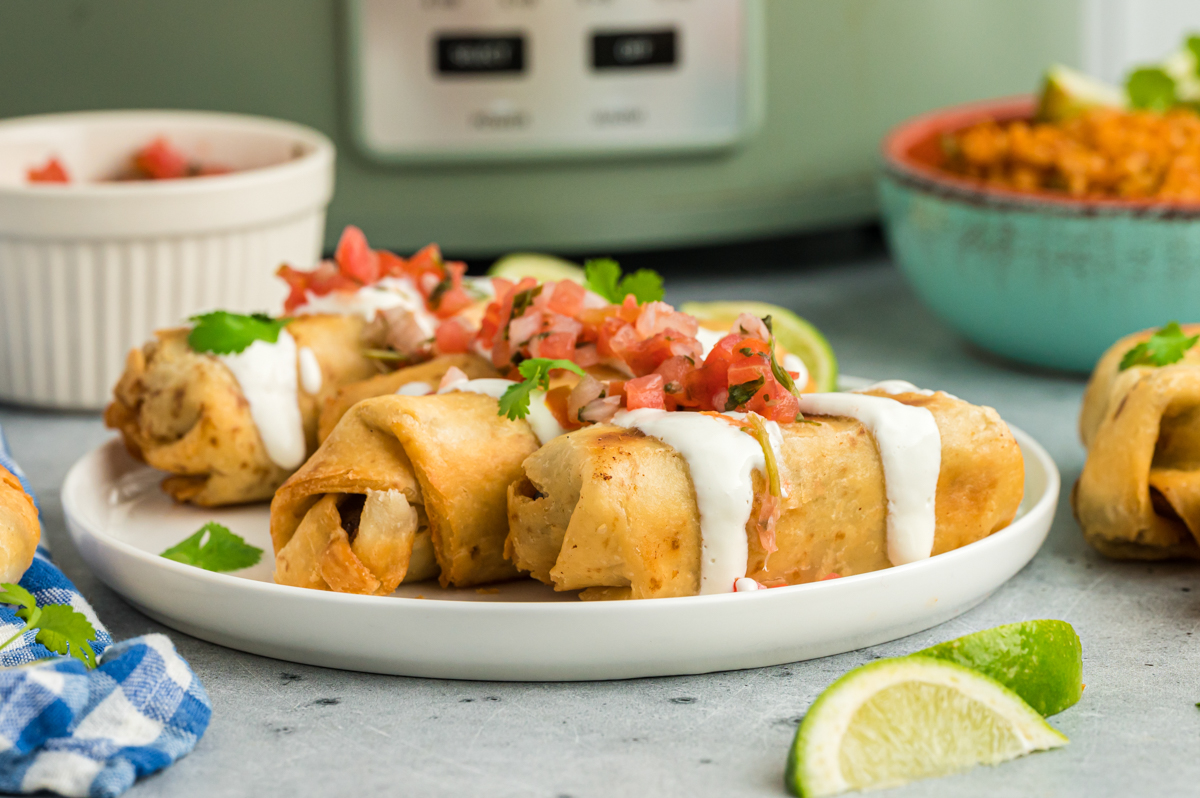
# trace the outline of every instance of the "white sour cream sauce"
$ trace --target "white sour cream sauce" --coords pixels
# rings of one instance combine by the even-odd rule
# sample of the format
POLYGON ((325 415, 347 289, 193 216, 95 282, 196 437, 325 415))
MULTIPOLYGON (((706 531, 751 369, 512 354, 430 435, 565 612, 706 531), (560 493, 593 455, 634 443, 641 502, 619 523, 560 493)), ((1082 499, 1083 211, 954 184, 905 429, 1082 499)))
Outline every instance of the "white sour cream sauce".
POLYGON ((427 311, 423 296, 412 281, 405 277, 384 277, 377 282, 353 292, 345 291, 332 291, 324 295, 317 295, 309 291, 306 296, 306 303, 295 310, 297 315, 325 314, 360 315, 368 321, 373 320, 379 312, 399 307, 411 311, 422 331, 433 337, 437 326, 437 318, 427 311))
MULTIPOLYGON (((619 411, 610 423, 623 427, 636 429, 674 448, 688 464, 700 517, 701 535, 701 559, 700 594, 732 593, 736 580, 745 578, 748 565, 748 541, 746 529, 752 509, 754 495, 752 474, 755 469, 765 472, 765 456, 757 440, 732 425, 713 417, 696 413, 643 409, 619 411)), ((772 447, 777 449, 782 437, 777 424, 767 421, 772 447)))
POLYGON ((300 380, 300 385, 307 394, 315 395, 320 391, 323 384, 323 376, 320 364, 313 350, 309 347, 300 347, 298 353, 298 360, 300 380))
POLYGON ((258 429, 269 459, 281 468, 294 470, 304 462, 306 453, 305 437, 298 401, 298 354, 294 338, 285 329, 280 331, 277 342, 273 344, 263 340, 256 340, 240 353, 217 356, 233 373, 248 403, 251 416, 258 429))
MULTIPOLYGON (((931 412, 925 408, 911 407, 889 398, 851 393, 812 393, 800 396, 800 411, 806 414, 850 417, 861 421, 875 439, 883 466, 887 504, 887 536, 888 558, 894 566, 929 558, 932 552, 936 522, 935 506, 941 449, 940 433, 931 412)), ((883 383, 864 390, 876 389, 892 393, 908 393, 910 386, 895 390, 879 387, 883 383)), ((899 381, 889 381, 893 389, 899 381)))
POLYGON ((434 387, 425 382, 419 381, 415 381, 403 385, 398 388, 395 393, 404 396, 424 396, 434 392, 434 387))
MULTIPOLYGON (((531 393, 530 402, 530 409, 526 419, 539 441, 543 445, 566 432, 546 405, 544 391, 536 390, 531 393)), ((508 388, 519 383, 501 378, 488 378, 486 379, 462 380, 445 386, 437 392, 441 394, 457 391, 483 394, 499 400, 508 388)))
POLYGON ((872 391, 880 391, 892 395, 907 393, 914 393, 925 396, 932 396, 939 392, 950 399, 958 399, 959 398, 944 391, 935 391, 927 389, 922 389, 909 382, 902 380, 885 380, 851 391, 855 393, 862 393, 872 391))

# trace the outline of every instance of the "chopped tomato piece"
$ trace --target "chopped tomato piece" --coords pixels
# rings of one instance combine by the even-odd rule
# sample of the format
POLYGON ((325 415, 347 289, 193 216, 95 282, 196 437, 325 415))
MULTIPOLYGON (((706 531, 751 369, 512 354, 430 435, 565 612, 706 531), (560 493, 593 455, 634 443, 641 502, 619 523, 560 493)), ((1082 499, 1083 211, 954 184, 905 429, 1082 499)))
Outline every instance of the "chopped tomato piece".
POLYGON ((135 154, 134 161, 136 168, 144 173, 152 179, 175 179, 187 176, 189 169, 189 163, 187 157, 167 141, 166 137, 159 137, 150 142, 135 154))
POLYGON ((661 374, 650 374, 627 381, 624 385, 627 409, 651 408, 665 409, 664 381, 661 374))
POLYGON ((27 180, 32 183, 69 183, 70 179, 65 168, 56 157, 52 157, 41 167, 35 167, 27 170, 27 180))
POLYGON ((380 277, 379 257, 370 249, 365 235, 360 228, 349 224, 343 231, 335 252, 335 261, 344 273, 365 285, 375 283, 380 277))
POLYGON ((571 317, 577 317, 583 309, 583 304, 586 292, 583 287, 571 280, 560 280, 555 285, 548 304, 549 309, 556 313, 571 317))
POLYGON ((571 359, 575 352, 575 336, 569 333, 550 333, 543 338, 536 339, 529 348, 534 357, 552 359, 571 359))
POLYGON ((435 344, 438 351, 442 354, 465 353, 470 351, 470 347, 475 331, 467 328, 465 320, 457 318, 451 318, 441 323, 435 333, 435 344))

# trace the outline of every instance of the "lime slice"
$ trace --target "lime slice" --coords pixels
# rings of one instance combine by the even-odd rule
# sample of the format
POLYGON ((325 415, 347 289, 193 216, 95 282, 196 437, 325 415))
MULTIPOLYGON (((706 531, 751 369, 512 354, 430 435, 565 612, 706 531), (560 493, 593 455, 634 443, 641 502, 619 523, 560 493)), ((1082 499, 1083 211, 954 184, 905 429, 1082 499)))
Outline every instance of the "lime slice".
POLYGON ((489 269, 489 275, 517 281, 526 277, 531 277, 541 282, 565 280, 572 280, 580 284, 584 284, 584 270, 575 263, 547 254, 535 253, 513 253, 500 258, 489 269))
POLYGON ((997 764, 1029 753, 1064 746, 1068 739, 1052 727, 1015 693, 983 674, 944 660, 914 656, 877 661, 847 673, 827 689, 811 707, 798 730, 788 762, 787 785, 803 798, 834 795, 846 791, 894 787, 922 778, 945 775, 980 764, 997 764))
POLYGON ((1123 90, 1078 71, 1062 65, 1052 65, 1046 73, 1036 116, 1039 121, 1050 122, 1067 121, 1093 108, 1102 107, 1123 108, 1127 103, 1123 90))
POLYGON ((744 312, 760 317, 771 315, 777 343, 789 352, 801 358, 815 382, 819 391, 836 391, 837 379, 837 361, 830 344, 817 328, 791 311, 768 303, 749 301, 701 302, 689 302, 682 305, 681 310, 696 317, 702 325, 713 329, 728 330, 739 315, 744 312))
POLYGON ((920 651, 913 655, 939 658, 971 668, 994 679, 1016 693, 1043 716, 1053 715, 1075 704, 1082 695, 1082 653, 1079 638, 1070 624, 1060 620, 1035 620, 1000 626, 948 641, 920 651))

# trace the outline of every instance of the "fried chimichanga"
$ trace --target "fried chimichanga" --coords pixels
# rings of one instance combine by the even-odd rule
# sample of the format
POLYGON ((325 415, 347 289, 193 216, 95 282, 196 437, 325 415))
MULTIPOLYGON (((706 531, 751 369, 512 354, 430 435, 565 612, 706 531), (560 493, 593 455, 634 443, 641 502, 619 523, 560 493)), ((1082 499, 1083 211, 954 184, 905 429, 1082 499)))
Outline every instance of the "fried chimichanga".
POLYGON ((361 401, 348 411, 309 461, 279 489, 271 507, 271 533, 276 556, 275 580, 282 584, 337 591, 383 595, 392 592, 401 581, 417 581, 438 576, 443 586, 465 587, 518 577, 517 569, 502 556, 507 527, 506 500, 508 485, 520 476, 522 462, 539 447, 529 423, 499 416, 495 398, 479 394, 455 392, 416 397, 391 394, 361 401))
POLYGON ((0 582, 17 583, 32 563, 37 546, 40 540, 41 529, 37 510, 31 498, 14 475, 0 464, 0 582))
MULTIPOLYGON (((264 342, 256 341, 240 355, 221 356, 193 351, 188 342, 189 328, 162 331, 143 348, 130 351, 125 372, 114 391, 114 400, 105 411, 106 425, 119 430, 130 453, 150 465, 171 473, 162 486, 174 499, 207 507, 271 499, 276 488, 316 449, 319 411, 343 384, 366 379, 377 372, 364 353, 360 338, 364 321, 355 315, 314 315, 295 318, 283 329, 271 350, 275 359, 245 360, 249 356, 259 356, 264 342), (233 372, 240 359, 242 378, 233 372), (254 384, 248 387, 240 379, 250 379, 254 384)), ((406 379, 403 369, 388 376, 398 385, 406 379)), ((425 363, 412 379, 426 379, 430 365, 425 363)))
MULTIPOLYGON (((550 441, 524 464, 524 476, 509 489, 510 534, 505 549, 520 569, 560 590, 585 589, 582 598, 647 598, 696 595, 701 587, 702 524, 691 466, 675 448, 636 430, 598 424, 550 441)), ((888 500, 880 451, 866 425, 851 418, 809 416, 819 424, 781 424, 778 464, 785 492, 775 530, 776 551, 768 555, 755 525, 767 487, 762 472, 754 471, 754 504, 746 526, 745 575, 765 585, 794 584, 873 571, 890 566, 888 500)), ((940 435, 940 470, 936 472, 935 524, 930 554, 936 554, 966 545, 1006 526, 1015 515, 1023 493, 1024 465, 1018 445, 995 411, 936 393, 872 394, 929 411, 940 435)))
POLYGON ((404 386, 423 387, 428 392, 435 391, 448 370, 453 367, 460 370, 470 379, 499 377, 498 371, 486 360, 475 354, 453 354, 441 356, 427 362, 341 386, 336 393, 325 401, 320 413, 317 437, 319 441, 324 441, 348 410, 362 400, 395 393, 404 386))
MULTIPOLYGON (((1177 363, 1160 367, 1139 365, 1120 369, 1121 360, 1133 347, 1149 339, 1153 331, 1145 331, 1118 341, 1101 358, 1088 384, 1080 417, 1080 433, 1089 455, 1072 495, 1073 508, 1087 541, 1103 554, 1120 559, 1157 559, 1188 557, 1200 559, 1200 427, 1200 349, 1192 346, 1177 363)), ((1183 325, 1185 335, 1200 335, 1200 325, 1183 325)))

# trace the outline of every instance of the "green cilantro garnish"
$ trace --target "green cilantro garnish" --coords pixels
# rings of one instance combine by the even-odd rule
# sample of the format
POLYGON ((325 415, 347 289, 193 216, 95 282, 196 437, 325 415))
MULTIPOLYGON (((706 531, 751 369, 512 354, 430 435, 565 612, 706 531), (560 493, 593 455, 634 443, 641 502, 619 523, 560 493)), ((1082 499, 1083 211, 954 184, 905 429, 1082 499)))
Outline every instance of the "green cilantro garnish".
POLYGON ((1127 79, 1126 90, 1132 107, 1162 112, 1168 110, 1177 104, 1176 84, 1173 78, 1162 69, 1157 67, 1146 67, 1134 70, 1127 79))
POLYGON ((729 387, 727 400, 724 411, 733 411, 749 402, 765 383, 765 377, 761 376, 756 379, 729 387))
POLYGON ((519 363, 518 370, 525 380, 509 387, 499 400, 499 414, 513 420, 526 417, 529 411, 531 392, 536 389, 546 390, 549 385, 549 372, 554 369, 566 369, 585 377, 585 372, 573 362, 565 359, 532 358, 519 363))
POLYGON ((436 284, 428 298, 429 307, 435 311, 439 308, 443 296, 453 285, 453 280, 451 276, 447 276, 436 284))
POLYGON ((1195 73, 1200 77, 1200 36, 1196 35, 1191 35, 1186 40, 1185 46, 1192 54, 1196 61, 1195 73))
POLYGON ((618 262, 609 258, 587 260, 584 265, 585 273, 585 287, 614 304, 621 304, 627 295, 633 294, 639 304, 662 300, 664 295, 662 276, 650 269, 640 269, 634 273, 623 276, 618 262))
POLYGON ((21 629, 0 646, 1 651, 27 631, 36 628, 35 640, 50 650, 61 655, 69 654, 82 662, 89 668, 96 668, 95 654, 89 643, 97 638, 95 629, 86 617, 66 604, 50 604, 38 607, 35 597, 27 590, 16 584, 6 583, 0 585, 0 603, 20 606, 15 615, 27 622, 21 629))
POLYGON ((277 342, 280 331, 291 322, 290 318, 274 319, 266 314, 258 313, 247 315, 232 313, 225 311, 216 311, 189 318, 195 325, 188 337, 188 342, 193 351, 220 354, 240 353, 256 340, 262 340, 272 343, 277 342))
POLYGON ((222 525, 215 522, 209 522, 195 533, 176 545, 162 552, 160 556, 185 564, 216 572, 240 570, 255 565, 260 561, 263 550, 246 543, 245 540, 222 525))
POLYGON ((1146 341, 1138 344, 1125 353, 1120 363, 1119 370, 1125 370, 1131 367, 1143 365, 1160 367, 1172 364, 1183 358, 1185 352, 1192 348, 1200 339, 1200 335, 1187 337, 1177 322, 1173 321, 1157 331, 1146 341))
POLYGON ((519 318, 532 303, 535 298, 539 296, 543 289, 543 285, 538 285, 534 287, 517 293, 513 298, 511 318, 519 318))
POLYGON ((769 357, 773 375, 778 382, 787 390, 798 397, 800 394, 791 375, 779 363, 776 356, 776 344, 771 316, 767 315, 762 319, 770 334, 769 343, 769 357))

